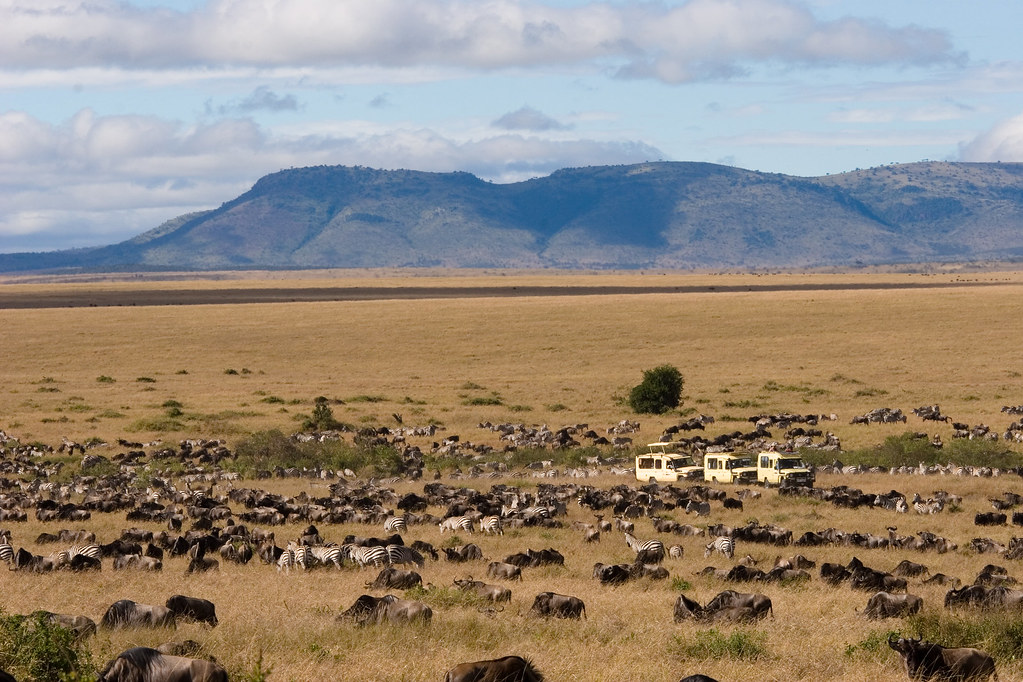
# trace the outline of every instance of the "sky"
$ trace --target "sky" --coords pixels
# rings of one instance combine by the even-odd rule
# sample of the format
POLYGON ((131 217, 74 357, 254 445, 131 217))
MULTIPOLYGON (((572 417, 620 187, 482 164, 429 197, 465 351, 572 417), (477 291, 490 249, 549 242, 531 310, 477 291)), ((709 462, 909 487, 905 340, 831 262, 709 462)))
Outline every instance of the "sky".
POLYGON ((1023 162, 1023 3, 1009 0, 661 0, 536 0, 0 0, 0 253, 65 249, 119 243, 184 213, 214 208, 248 190, 262 175, 293 167, 334 164, 444 172, 465 170, 492 182, 518 182, 563 168, 662 160, 712 162, 767 172, 813 176, 918 160, 1023 162))

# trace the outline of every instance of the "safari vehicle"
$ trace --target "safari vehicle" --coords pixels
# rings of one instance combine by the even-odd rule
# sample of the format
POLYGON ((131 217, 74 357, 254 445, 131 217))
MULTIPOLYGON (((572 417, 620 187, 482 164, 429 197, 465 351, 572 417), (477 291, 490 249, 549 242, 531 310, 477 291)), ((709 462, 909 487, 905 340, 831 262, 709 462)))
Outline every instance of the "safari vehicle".
POLYGON ((789 486, 813 486, 816 477, 803 463, 798 455, 791 453, 768 451, 761 451, 757 457, 757 480, 766 485, 789 486))
POLYGON ((691 456, 668 451, 672 444, 659 442, 648 444, 648 453, 637 455, 635 464, 636 476, 637 480, 647 482, 653 480, 660 482, 675 482, 681 480, 700 480, 703 475, 703 468, 697 465, 691 456))
POLYGON ((709 482, 750 484, 757 480, 757 469, 750 456, 724 452, 722 453, 709 453, 704 456, 704 480, 709 482))

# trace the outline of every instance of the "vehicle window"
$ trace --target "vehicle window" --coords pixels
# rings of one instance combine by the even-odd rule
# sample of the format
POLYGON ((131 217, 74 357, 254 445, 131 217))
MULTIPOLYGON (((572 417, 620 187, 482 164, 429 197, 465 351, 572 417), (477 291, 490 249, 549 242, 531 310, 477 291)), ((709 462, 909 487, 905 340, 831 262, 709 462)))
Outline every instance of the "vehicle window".
POLYGON ((769 468, 770 464, 769 463, 769 457, 767 456, 762 456, 760 459, 760 467, 763 468, 769 468))
POLYGON ((646 469, 653 468, 653 458, 646 457, 648 458, 641 458, 639 461, 639 467, 646 469))
POLYGON ((660 459, 656 459, 654 463, 654 468, 657 469, 661 469, 662 467, 662 462, 660 459))

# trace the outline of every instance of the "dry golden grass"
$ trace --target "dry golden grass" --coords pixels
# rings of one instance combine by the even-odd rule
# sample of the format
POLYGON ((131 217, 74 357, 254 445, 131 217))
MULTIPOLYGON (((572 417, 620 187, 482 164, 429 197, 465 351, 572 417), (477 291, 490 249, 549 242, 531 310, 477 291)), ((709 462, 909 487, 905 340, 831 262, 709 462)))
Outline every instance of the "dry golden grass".
MULTIPOLYGON (((138 438, 228 437, 272 426, 290 432, 318 395, 345 400, 334 416, 355 424, 392 424, 391 412, 402 413, 406 424, 440 423, 466 440, 493 439, 475 426, 483 420, 550 424, 588 423, 599 430, 632 415, 618 402, 649 368, 667 362, 680 368, 686 380, 685 406, 721 418, 780 411, 837 414, 840 421, 828 425, 849 449, 871 445, 907 428, 944 430, 911 417, 909 426, 851 427, 848 419, 878 406, 909 408, 937 403, 958 421, 1004 427, 1001 405, 1023 403, 1023 361, 1013 353, 1023 322, 1014 314, 1023 286, 1018 275, 998 273, 975 277, 993 286, 952 287, 932 290, 800 291, 273 304, 0 310, 4 334, 5 388, 0 405, 7 429, 28 440, 116 438, 135 427, 138 438), (182 428, 159 423, 169 399, 183 404, 182 428), (501 406, 466 406, 467 400, 497 396, 501 406), (382 402, 358 402, 360 396, 382 398, 382 402)), ((530 284, 762 284, 938 281, 933 277, 903 275, 851 276, 596 276, 525 278, 530 284)), ((644 437, 652 438, 678 417, 642 418, 644 437)), ((460 286, 491 285, 506 276, 431 279, 460 286)), ((415 285, 423 279, 379 279, 389 285, 415 285)), ((720 422, 711 434, 744 427, 739 423, 720 422)), ((225 286, 223 282, 188 282, 187 286, 225 286)), ((124 287, 129 285, 100 283, 68 286, 124 287)), ((353 286, 364 279, 327 280, 353 286)))
MULTIPOLYGON (((58 444, 61 437, 171 441, 196 435, 234 439, 259 428, 294 430, 318 394, 346 401, 333 407, 336 418, 358 424, 392 424, 391 412, 403 413, 406 426, 435 420, 467 440, 497 442, 475 425, 482 420, 561 424, 586 422, 600 429, 632 415, 617 402, 650 366, 674 363, 686 376, 685 405, 718 417, 781 411, 839 414, 830 426, 848 448, 869 446, 908 428, 946 433, 947 425, 924 425, 910 414, 908 425, 858 427, 847 425, 851 416, 879 406, 910 408, 935 402, 957 420, 1005 428, 1001 405, 1023 403, 1023 362, 1016 351, 1023 321, 1016 312, 1023 287, 1019 274, 972 275, 996 285, 970 288, 953 286, 934 290, 803 291, 355 302, 220 306, 0 310, 4 361, 0 427, 24 440, 58 444), (129 430, 141 423, 164 418, 170 400, 181 403, 183 428, 129 430), (496 395, 502 406, 467 406, 467 399, 496 395), (360 396, 383 397, 382 403, 351 400, 360 396)), ((358 630, 333 622, 375 574, 372 570, 281 575, 266 565, 226 566, 216 575, 184 576, 185 561, 171 558, 160 578, 104 571, 98 575, 7 575, 3 603, 13 613, 39 608, 98 617, 117 598, 159 604, 176 592, 215 600, 222 625, 213 630, 186 624, 176 633, 103 633, 91 644, 99 661, 130 645, 193 637, 234 672, 250 670, 262 650, 275 680, 437 680, 454 663, 515 653, 530 655, 550 679, 670 681, 697 671, 722 679, 901 679, 905 676, 891 651, 845 650, 901 624, 867 622, 855 613, 869 595, 813 582, 800 586, 738 587, 693 574, 705 565, 727 565, 719 558, 704 560, 699 539, 681 539, 687 556, 668 568, 693 584, 688 593, 703 602, 722 589, 761 590, 774 600, 776 618, 744 630, 763 634, 762 660, 694 659, 680 654, 707 627, 671 623, 671 584, 631 584, 614 591, 599 587, 589 575, 593 562, 625 561, 632 556, 617 533, 587 546, 573 530, 511 532, 502 538, 474 538, 493 559, 527 548, 556 547, 567 556, 567 568, 528 570, 508 609, 490 617, 471 608, 438 607, 431 627, 358 630), (546 589, 576 595, 587 602, 587 621, 541 623, 525 616, 534 595, 546 589)), ((965 546, 979 534, 1007 543, 1012 528, 975 529, 972 514, 989 508, 984 498, 1019 488, 1017 479, 967 479, 867 476, 849 480, 823 477, 820 484, 850 483, 866 490, 929 494, 939 487, 967 496, 964 512, 932 518, 838 509, 826 504, 778 498, 773 491, 741 512, 714 511, 713 520, 737 525, 753 518, 801 531, 834 527, 882 533, 892 521, 906 534, 929 528, 965 546)), ((803 552, 819 561, 847 562, 854 553, 872 567, 890 569, 906 557, 969 581, 990 558, 962 550, 945 556, 829 548, 803 552)), ((552 283, 610 284, 920 281, 921 276, 629 276, 558 277, 552 283)), ((483 568, 429 563, 423 577, 438 587, 483 568)), ((39 532, 63 526, 32 522, 15 527, 15 543, 44 554, 53 550, 31 542, 39 532)), ((129 524, 112 514, 87 523, 107 542, 129 524)), ((653 439, 678 416, 643 417, 639 441, 653 439)), ((942 589, 910 583, 930 613, 941 613, 942 589)), ((739 549, 767 562, 797 550, 742 545, 739 549)), ((477 278, 437 278, 456 287, 509 281, 497 273, 477 278)), ((329 539, 371 532, 366 527, 321 527, 329 539)), ((437 529, 418 527, 407 538, 443 543, 437 529)), ((273 481, 264 485, 294 494, 305 483, 273 481)), ((1020 675, 1019 664, 999 661, 1002 679, 1020 675)), ((710 435, 745 427, 719 420, 710 435)), ((415 285, 417 280, 381 277, 390 286, 415 285)), ((648 521, 639 522, 637 535, 654 536, 648 521)), ((569 520, 593 518, 573 506, 569 520)), ((551 283, 547 276, 532 275, 529 283, 551 283)), ((186 281, 175 286, 229 286, 186 281)))

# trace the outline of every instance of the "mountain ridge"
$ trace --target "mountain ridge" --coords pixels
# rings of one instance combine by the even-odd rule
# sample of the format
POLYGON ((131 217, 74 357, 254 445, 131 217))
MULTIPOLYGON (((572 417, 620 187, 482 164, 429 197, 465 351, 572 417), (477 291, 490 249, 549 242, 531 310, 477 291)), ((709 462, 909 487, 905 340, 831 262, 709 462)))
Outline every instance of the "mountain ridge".
POLYGON ((119 244, 47 253, 0 254, 0 272, 75 269, 201 270, 408 267, 583 269, 708 269, 809 268, 955 261, 1012 260, 1023 256, 1023 164, 930 162, 884 166, 809 179, 700 162, 658 162, 629 165, 564 168, 544 177, 508 184, 493 184, 466 172, 439 173, 344 166, 317 166, 284 170, 261 177, 248 191, 214 209, 183 215, 119 244))

